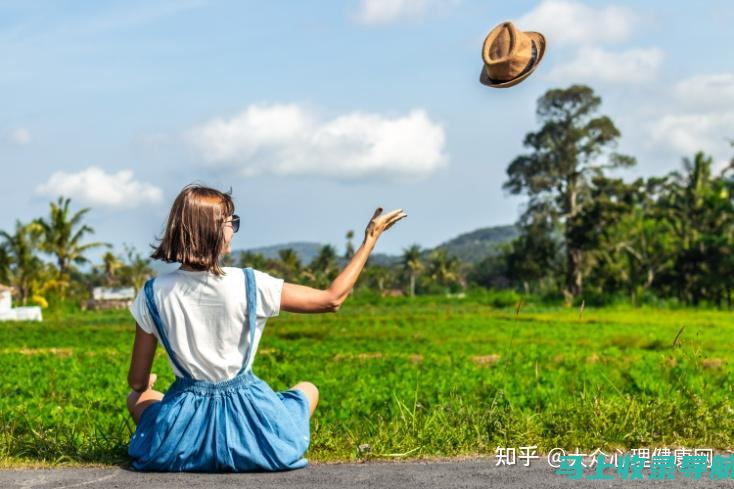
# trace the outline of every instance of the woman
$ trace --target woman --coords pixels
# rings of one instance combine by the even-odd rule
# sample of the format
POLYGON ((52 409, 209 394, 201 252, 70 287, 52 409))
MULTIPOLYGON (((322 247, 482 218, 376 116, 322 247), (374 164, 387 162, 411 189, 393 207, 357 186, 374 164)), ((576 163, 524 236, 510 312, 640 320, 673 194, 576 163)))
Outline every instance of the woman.
POLYGON ((137 426, 128 448, 133 467, 139 470, 172 471, 233 471, 284 470, 304 467, 308 462, 303 456, 310 442, 309 420, 319 401, 318 389, 310 382, 299 382, 288 390, 275 392, 251 370, 255 355, 267 319, 278 315, 280 310, 301 313, 336 312, 351 291, 380 235, 406 215, 400 208, 384 215, 378 207, 367 225, 363 242, 348 264, 326 290, 290 283, 257 270, 218 266, 221 255, 231 252, 231 240, 240 223, 230 195, 207 187, 190 184, 174 200, 163 238, 151 257, 170 263, 181 263, 180 269, 148 281, 138 295, 130 309, 136 321, 136 331, 128 380, 132 390, 128 396, 127 406, 137 426), (150 370, 159 341, 165 349, 176 379, 165 395, 153 389, 156 377, 150 370))

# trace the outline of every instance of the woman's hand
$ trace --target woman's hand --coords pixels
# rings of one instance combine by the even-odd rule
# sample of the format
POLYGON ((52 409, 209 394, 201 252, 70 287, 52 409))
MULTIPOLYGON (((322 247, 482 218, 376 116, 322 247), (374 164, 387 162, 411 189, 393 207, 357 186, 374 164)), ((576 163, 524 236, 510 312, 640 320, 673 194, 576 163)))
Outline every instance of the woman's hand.
POLYGON ((377 240, 381 234, 392 226, 397 221, 407 216, 407 214, 401 209, 397 209, 381 216, 382 211, 382 207, 378 207, 375 211, 365 230, 365 241, 372 240, 377 240))
POLYGON ((382 208, 378 207, 369 222, 365 231, 365 241, 355 253, 347 265, 332 282, 326 290, 322 290, 298 284, 284 283, 281 294, 281 310, 292 312, 337 312, 353 287, 366 262, 368 257, 381 233, 388 229, 397 221, 407 216, 401 208, 381 216, 382 208))

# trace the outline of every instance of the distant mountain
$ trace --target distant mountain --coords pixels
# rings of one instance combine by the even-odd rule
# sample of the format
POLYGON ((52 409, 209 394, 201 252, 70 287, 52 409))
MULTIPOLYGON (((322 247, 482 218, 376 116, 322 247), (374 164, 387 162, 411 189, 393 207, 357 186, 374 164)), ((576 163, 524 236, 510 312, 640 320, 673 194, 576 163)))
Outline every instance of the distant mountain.
MULTIPOLYGON (((282 249, 292 248, 298 255, 304 264, 309 262, 318 255, 319 250, 323 245, 323 243, 300 241, 285 243, 245 249, 240 251, 262 254, 265 258, 272 259, 278 259, 278 252, 282 249)), ((237 254, 239 250, 232 254, 237 254)))
MULTIPOLYGON (((278 252, 282 249, 292 248, 299 256, 303 264, 308 264, 318 255, 320 248, 325 244, 314 242, 297 241, 286 243, 257 247, 233 251, 235 255, 241 252, 261 253, 265 258, 276 259, 279 257, 278 252)), ((379 253, 371 253, 369 260, 370 264, 381 265, 389 265, 398 261, 400 257, 379 253)), ((341 254, 343 250, 336 246, 338 255, 340 253, 339 260, 340 267, 346 265, 346 261, 341 254)), ((359 245, 359 243, 355 243, 355 247, 359 245)))
MULTIPOLYGON (((499 245, 515 238, 518 234, 517 227, 510 225, 481 228, 458 236, 440 244, 434 248, 424 249, 422 254, 426 258, 434 249, 445 248, 449 254, 457 257, 462 261, 472 263, 480 261, 487 256, 496 252, 499 245)), ((233 253, 245 252, 260 253, 267 258, 278 258, 278 253, 280 249, 290 248, 294 249, 301 259, 302 263, 306 264, 312 261, 318 254, 323 244, 316 242, 295 241, 287 243, 237 250, 233 253)), ((369 260, 370 264, 385 266, 396 264, 401 260, 400 255, 393 255, 382 253, 371 253, 369 260)), ((340 266, 344 266, 347 262, 340 256, 340 266)), ((340 247, 336 247, 339 254, 343 252, 340 247)))
POLYGON ((513 225, 505 225, 480 228, 470 232, 462 234, 435 247, 435 249, 441 248, 445 248, 450 255, 455 255, 462 261, 471 263, 475 263, 480 261, 489 255, 497 252, 499 245, 510 241, 518 236, 518 229, 513 225))

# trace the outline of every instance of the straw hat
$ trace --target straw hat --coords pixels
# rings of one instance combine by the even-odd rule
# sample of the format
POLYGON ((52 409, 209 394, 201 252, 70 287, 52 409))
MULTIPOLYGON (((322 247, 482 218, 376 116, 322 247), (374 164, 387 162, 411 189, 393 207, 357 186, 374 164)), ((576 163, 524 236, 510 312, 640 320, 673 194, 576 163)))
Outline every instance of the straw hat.
POLYGON ((529 31, 525 32, 517 30, 511 22, 503 22, 491 30, 485 39, 482 51, 484 66, 480 75, 480 82, 485 85, 498 88, 510 87, 522 81, 532 73, 541 61, 545 52, 546 40, 541 33, 529 31))

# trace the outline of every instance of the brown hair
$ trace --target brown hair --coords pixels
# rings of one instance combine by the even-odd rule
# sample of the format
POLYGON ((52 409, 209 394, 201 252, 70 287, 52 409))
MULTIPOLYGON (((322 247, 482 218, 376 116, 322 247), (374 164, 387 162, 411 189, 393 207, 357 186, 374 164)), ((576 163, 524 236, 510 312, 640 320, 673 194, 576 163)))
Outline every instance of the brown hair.
POLYGON ((186 185, 176 198, 170 212, 164 234, 151 257, 169 263, 177 262, 198 270, 207 270, 219 275, 225 275, 219 264, 219 257, 224 246, 224 237, 223 224, 225 219, 234 213, 234 204, 230 194, 196 184, 186 185))

